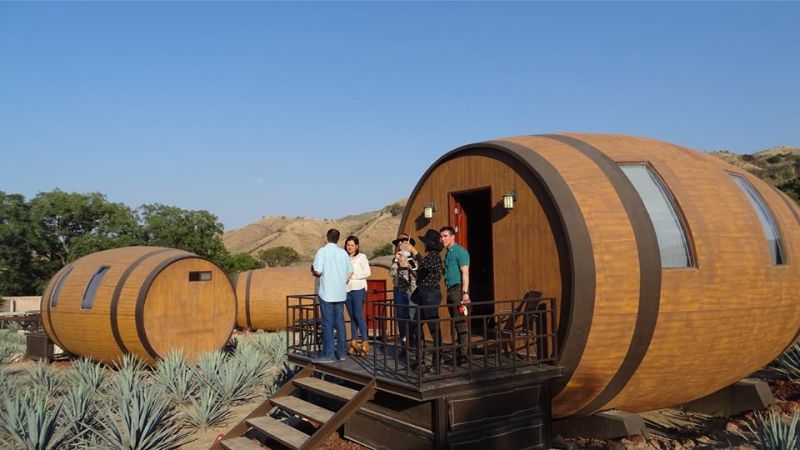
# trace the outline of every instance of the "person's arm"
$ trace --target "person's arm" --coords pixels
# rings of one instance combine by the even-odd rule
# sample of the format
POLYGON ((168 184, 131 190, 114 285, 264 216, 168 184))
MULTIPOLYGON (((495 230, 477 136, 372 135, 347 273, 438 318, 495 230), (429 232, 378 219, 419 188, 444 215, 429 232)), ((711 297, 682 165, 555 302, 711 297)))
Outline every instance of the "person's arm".
POLYGON ((314 261, 313 262, 311 268, 312 275, 313 275, 318 278, 322 275, 322 259, 320 256, 320 252, 318 251, 315 255, 314 261))
POLYGON ((462 302, 466 303, 470 303, 469 292, 469 266, 465 265, 460 267, 462 279, 462 302))
POLYGON ((368 260, 367 260, 365 255, 362 252, 356 259, 354 267, 354 271, 353 275, 350 279, 357 280, 362 280, 367 279, 371 275, 371 271, 368 260))

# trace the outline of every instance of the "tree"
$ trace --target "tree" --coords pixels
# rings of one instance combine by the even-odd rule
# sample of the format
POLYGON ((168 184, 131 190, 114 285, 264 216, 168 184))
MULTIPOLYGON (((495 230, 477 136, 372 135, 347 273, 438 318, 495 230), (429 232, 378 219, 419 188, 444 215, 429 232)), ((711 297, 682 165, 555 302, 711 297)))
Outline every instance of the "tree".
POLYGON ((37 235, 37 226, 31 219, 30 205, 26 203, 24 197, 18 194, 6 194, 0 190, 0 295, 33 295, 40 291, 46 275, 43 271, 43 265, 39 259, 44 250, 37 235))
POLYGON ((102 250, 133 245, 141 243, 141 230, 136 217, 131 209, 120 203, 110 203, 102 193, 66 193, 57 189, 51 192, 40 193, 30 201, 30 217, 38 233, 37 244, 41 244, 42 252, 39 256, 46 260, 46 271, 51 277, 58 269, 82 256, 102 250))
POLYGON ((253 256, 245 252, 232 254, 230 253, 220 259, 219 263, 223 270, 230 275, 234 275, 241 272, 262 268, 266 265, 263 262, 255 259, 253 256))
POLYGON ((275 247, 264 250, 258 253, 257 258, 270 267, 284 267, 300 261, 300 256, 294 248, 283 246, 275 247))
POLYGON ((159 204, 147 204, 139 207, 142 223, 144 245, 170 247, 185 250, 210 259, 221 264, 222 260, 229 255, 222 242, 221 237, 224 230, 223 225, 217 221, 217 217, 206 210, 186 210, 176 207, 159 204))
POLYGON ((377 257, 390 255, 394 254, 394 245, 390 242, 376 249, 375 249, 371 257, 372 259, 377 257))

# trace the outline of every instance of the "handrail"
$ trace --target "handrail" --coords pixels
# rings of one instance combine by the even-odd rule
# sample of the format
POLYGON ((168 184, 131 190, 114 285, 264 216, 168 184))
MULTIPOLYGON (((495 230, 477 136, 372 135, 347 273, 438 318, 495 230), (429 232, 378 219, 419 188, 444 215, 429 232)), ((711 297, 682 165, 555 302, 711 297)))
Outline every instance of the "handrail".
MULTIPOLYGON (((411 305, 417 312, 413 318, 398 317, 397 309, 410 307, 395 304, 390 291, 370 290, 369 294, 386 294, 386 299, 369 302, 376 313, 371 319, 377 322, 377 329, 372 341, 372 364, 361 366, 373 376, 387 376, 422 388, 425 383, 456 377, 473 377, 492 372, 503 371, 515 372, 525 368, 547 364, 555 365, 558 359, 555 320, 555 298, 531 298, 491 301, 472 301, 468 317, 449 317, 451 305, 411 305), (463 320, 466 325, 469 342, 459 343, 456 334, 455 324, 463 320), (432 315, 421 313, 432 309, 448 312, 437 318, 423 319, 432 315), (410 338, 404 342, 399 339, 399 327, 408 327, 410 338), (436 330, 442 338, 438 340, 430 333, 436 330)), ((313 357, 321 348, 322 325, 317 296, 312 294, 287 296, 287 338, 288 352, 313 357)))

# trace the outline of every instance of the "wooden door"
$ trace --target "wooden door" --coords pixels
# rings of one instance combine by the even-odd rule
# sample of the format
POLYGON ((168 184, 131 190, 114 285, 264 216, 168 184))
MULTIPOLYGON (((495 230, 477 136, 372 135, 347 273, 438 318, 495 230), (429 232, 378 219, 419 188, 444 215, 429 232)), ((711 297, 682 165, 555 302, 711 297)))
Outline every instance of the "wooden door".
POLYGON ((367 297, 365 303, 365 318, 367 322, 367 326, 370 331, 375 331, 378 329, 379 325, 375 318, 379 313, 379 308, 374 302, 382 302, 387 300, 386 285, 386 280, 367 280, 367 297))
POLYGON ((455 242, 464 248, 468 248, 468 218, 461 203, 460 197, 456 194, 451 193, 449 197, 449 224, 456 230, 455 238, 455 242))

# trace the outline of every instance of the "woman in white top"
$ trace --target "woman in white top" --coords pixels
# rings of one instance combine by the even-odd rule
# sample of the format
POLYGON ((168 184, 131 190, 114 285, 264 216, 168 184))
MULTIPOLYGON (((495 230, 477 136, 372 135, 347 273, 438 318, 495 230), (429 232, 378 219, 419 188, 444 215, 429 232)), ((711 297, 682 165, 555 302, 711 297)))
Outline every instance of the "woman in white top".
POLYGON ((359 239, 355 236, 349 236, 345 242, 345 248, 350 258, 353 268, 353 272, 347 284, 347 290, 346 305, 348 313, 351 319, 351 341, 348 353, 362 354, 367 355, 369 348, 367 341, 368 335, 366 323, 363 312, 366 295, 367 279, 371 274, 369 263, 366 255, 359 251, 359 239), (359 330, 361 337, 357 340, 359 330))

